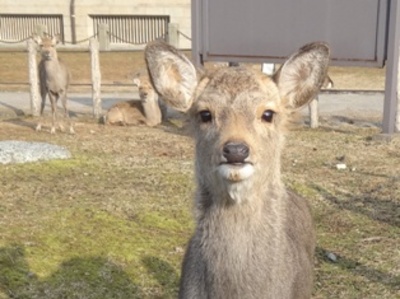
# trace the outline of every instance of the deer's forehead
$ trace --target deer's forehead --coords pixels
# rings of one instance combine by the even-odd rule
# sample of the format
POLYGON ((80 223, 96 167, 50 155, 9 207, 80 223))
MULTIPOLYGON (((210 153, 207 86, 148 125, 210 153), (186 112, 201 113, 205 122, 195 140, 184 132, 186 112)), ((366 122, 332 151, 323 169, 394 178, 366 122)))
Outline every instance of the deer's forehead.
POLYGON ((149 80, 142 80, 140 85, 139 88, 142 89, 148 90, 152 89, 152 86, 149 80))
POLYGON ((222 104, 242 102, 241 104, 248 102, 249 105, 260 102, 279 102, 279 92, 277 87, 271 78, 261 73, 255 72, 251 70, 238 68, 227 69, 221 70, 202 80, 204 83, 200 82, 199 86, 201 89, 198 93, 198 102, 205 102, 214 101, 222 104))
POLYGON ((52 40, 49 40, 45 39, 47 40, 42 40, 42 43, 41 43, 43 47, 52 47, 53 45, 52 40))

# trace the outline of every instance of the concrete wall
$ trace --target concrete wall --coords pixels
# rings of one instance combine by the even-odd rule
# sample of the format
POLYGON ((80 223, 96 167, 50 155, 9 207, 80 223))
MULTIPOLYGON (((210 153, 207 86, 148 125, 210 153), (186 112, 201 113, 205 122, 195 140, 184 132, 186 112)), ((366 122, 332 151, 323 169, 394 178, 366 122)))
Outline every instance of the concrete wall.
MULTIPOLYGON (((75 10, 76 40, 79 41, 85 39, 93 34, 92 21, 89 15, 96 14, 105 14, 110 15, 114 14, 121 15, 170 15, 170 23, 177 23, 181 32, 191 38, 191 0, 185 0, 122 0, 118 1, 112 0, 75 0, 75 10)), ((37 0, 33 1, 21 0, 0 0, 0 13, 5 14, 9 13, 18 14, 62 14, 64 23, 64 32, 66 41, 72 41, 71 18, 70 10, 71 0, 57 0, 53 1, 45 0, 37 0)), ((179 48, 191 48, 191 41, 181 35, 180 34, 179 43, 179 48)))

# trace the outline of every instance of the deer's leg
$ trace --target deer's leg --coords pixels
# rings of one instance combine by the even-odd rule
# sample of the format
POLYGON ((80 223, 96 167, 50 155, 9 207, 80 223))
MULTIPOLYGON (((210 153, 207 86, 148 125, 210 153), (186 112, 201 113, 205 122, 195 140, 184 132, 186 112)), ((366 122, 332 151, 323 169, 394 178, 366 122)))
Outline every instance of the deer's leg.
POLYGON ((68 102, 67 93, 65 92, 63 92, 61 96, 61 99, 64 111, 64 115, 68 122, 69 126, 70 133, 73 134, 75 133, 72 120, 71 119, 69 113, 68 106, 68 102))
POLYGON ((36 131, 40 131, 42 126, 43 114, 45 106, 46 98, 47 94, 47 90, 46 88, 41 86, 40 90, 41 96, 41 103, 40 112, 39 121, 36 127, 36 131))
POLYGON ((160 96, 158 99, 158 104, 160 108, 162 117, 162 122, 164 122, 168 121, 168 114, 167 116, 168 110, 167 105, 165 103, 160 96))
POLYGON ((52 124, 50 133, 53 134, 56 132, 55 123, 56 125, 57 119, 57 96, 51 92, 49 92, 49 97, 51 105, 52 115, 52 124))

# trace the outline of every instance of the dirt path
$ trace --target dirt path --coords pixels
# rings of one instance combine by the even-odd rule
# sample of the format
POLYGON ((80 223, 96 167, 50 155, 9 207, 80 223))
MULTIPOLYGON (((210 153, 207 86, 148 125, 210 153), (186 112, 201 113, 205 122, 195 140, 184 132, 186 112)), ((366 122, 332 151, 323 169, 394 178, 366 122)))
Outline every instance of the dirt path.
MULTIPOLYGON (((374 93, 322 93, 319 97, 319 111, 321 117, 333 117, 339 120, 341 118, 356 121, 361 121, 370 120, 376 122, 380 122, 382 118, 384 95, 381 91, 374 93)), ((0 119, 10 118, 21 115, 28 115, 31 113, 29 92, 0 92, 0 119)), ((75 93, 69 95, 69 108, 72 114, 76 116, 86 114, 91 116, 92 110, 92 102, 90 93, 75 93)), ((117 101, 132 99, 140 99, 137 92, 128 93, 116 92, 114 93, 105 93, 102 95, 103 103, 103 110, 106 110, 117 101)), ((308 114, 307 108, 300 112, 304 115, 308 114)), ((49 105, 45 111, 50 111, 49 105)))

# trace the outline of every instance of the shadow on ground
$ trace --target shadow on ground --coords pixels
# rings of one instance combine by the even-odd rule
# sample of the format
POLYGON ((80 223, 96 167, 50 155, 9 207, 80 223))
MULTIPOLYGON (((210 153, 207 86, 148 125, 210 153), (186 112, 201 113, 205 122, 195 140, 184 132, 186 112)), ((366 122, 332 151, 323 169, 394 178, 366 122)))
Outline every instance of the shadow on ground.
POLYGON ((324 263, 329 263, 344 270, 348 271, 353 273, 353 275, 362 276, 366 278, 371 282, 375 282, 383 284, 388 286, 396 290, 400 290, 400 276, 395 276, 370 267, 364 265, 357 261, 347 258, 344 256, 336 255, 336 261, 330 260, 327 256, 329 252, 324 249, 320 247, 317 247, 316 252, 316 256, 319 264, 324 263))
MULTIPOLYGON (((42 279, 32 272, 26 259, 25 248, 19 245, 0 248, 0 290, 11 298, 46 298, 50 299, 67 298, 119 298, 123 299, 140 298, 147 298, 145 292, 136 284, 132 280, 122 268, 104 257, 76 257, 62 263, 57 270, 47 277, 42 279)), ((147 257, 142 260, 149 273, 160 284, 157 288, 157 295, 149 297, 154 298, 172 298, 175 294, 178 278, 176 272, 171 265, 166 262, 154 257, 147 257)))
POLYGON ((327 200, 338 207, 355 213, 365 215, 371 219, 383 222, 395 226, 400 227, 400 205, 396 199, 395 201, 395 193, 400 189, 400 176, 388 178, 388 184, 392 187, 383 189, 388 190, 389 194, 383 194, 379 185, 368 190, 361 194, 356 195, 344 193, 337 190, 338 196, 333 194, 323 187, 313 184, 311 187, 324 197, 327 200))

